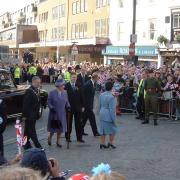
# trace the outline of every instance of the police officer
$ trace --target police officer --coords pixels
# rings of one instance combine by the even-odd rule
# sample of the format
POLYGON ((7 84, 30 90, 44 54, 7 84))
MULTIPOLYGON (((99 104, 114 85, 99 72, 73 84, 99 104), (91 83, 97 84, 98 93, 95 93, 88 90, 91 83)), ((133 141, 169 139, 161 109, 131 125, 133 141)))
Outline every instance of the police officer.
POLYGON ((37 69, 34 65, 33 63, 29 68, 28 72, 29 76, 29 80, 31 83, 32 77, 37 75, 37 69))
POLYGON ((144 96, 145 92, 144 87, 145 80, 147 79, 147 71, 145 70, 143 70, 141 76, 141 78, 137 92, 137 103, 136 108, 138 113, 138 117, 137 115, 136 119, 140 119, 143 120, 145 115, 145 107, 144 96))
POLYGON ((64 79, 66 82, 70 82, 71 78, 71 75, 72 69, 73 68, 69 67, 68 68, 64 75, 64 79))
POLYGON ((14 76, 15 84, 18 85, 19 85, 21 74, 21 69, 18 65, 17 63, 16 66, 14 70, 14 76))
POLYGON ((149 70, 149 76, 145 82, 144 84, 144 88, 146 92, 145 93, 145 121, 142 122, 142 124, 147 124, 149 123, 149 119, 150 113, 151 112, 153 113, 154 123, 155 126, 158 125, 157 120, 158 104, 158 95, 160 88, 160 87, 159 83, 155 77, 153 70, 149 70))

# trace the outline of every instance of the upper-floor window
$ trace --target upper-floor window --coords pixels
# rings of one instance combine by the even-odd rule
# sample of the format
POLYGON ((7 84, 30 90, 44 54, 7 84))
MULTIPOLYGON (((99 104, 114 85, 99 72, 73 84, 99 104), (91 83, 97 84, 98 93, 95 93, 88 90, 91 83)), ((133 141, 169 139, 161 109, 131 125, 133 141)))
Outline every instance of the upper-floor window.
POLYGON ((109 5, 109 0, 96 0, 96 8, 100 8, 105 6, 108 5, 109 5))
POLYGON ((119 42, 122 38, 124 33, 124 22, 118 22, 117 25, 117 39, 119 42))
POLYGON ((81 0, 80 3, 80 12, 83 13, 83 12, 87 12, 87 0, 81 0))
POLYGON ((95 23, 95 31, 96 37, 107 37, 109 34, 109 19, 99 19, 101 20, 96 20, 95 23))
POLYGON ((123 8, 124 4, 124 0, 118 0, 118 6, 121 8, 123 8))
POLYGON ((79 0, 77 1, 72 3, 72 13, 73 15, 85 12, 87 12, 87 0, 79 0))
POLYGON ((156 36, 156 19, 150 19, 149 22, 149 39, 151 40, 155 40, 156 36))
POLYGON ((71 39, 75 39, 76 37, 76 39, 83 38, 87 37, 87 23, 82 23, 78 24, 72 24, 71 29, 71 39))
POLYGON ((176 13, 178 14, 173 14, 173 28, 180 28, 180 13, 176 13))
POLYGON ((65 4, 60 4, 62 5, 57 6, 52 9, 52 18, 55 19, 60 18, 65 16, 65 4))

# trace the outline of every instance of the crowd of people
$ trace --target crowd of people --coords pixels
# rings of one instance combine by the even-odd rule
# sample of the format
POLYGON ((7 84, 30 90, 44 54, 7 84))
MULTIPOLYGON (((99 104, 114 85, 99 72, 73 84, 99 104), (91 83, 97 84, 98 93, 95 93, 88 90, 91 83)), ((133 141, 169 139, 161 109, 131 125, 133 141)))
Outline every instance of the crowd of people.
MULTIPOLYGON (((105 149, 109 148, 116 149, 114 142, 116 133, 118 132, 118 128, 116 124, 116 115, 120 114, 122 110, 122 106, 125 105, 125 109, 130 110, 136 110, 138 114, 136 118, 142 120, 142 124, 148 124, 150 121, 150 115, 153 113, 154 126, 158 126, 158 112, 160 111, 159 104, 163 101, 167 103, 170 99, 176 99, 174 109, 175 113, 175 120, 180 119, 180 59, 177 58, 171 65, 164 65, 158 69, 154 67, 142 65, 135 65, 131 63, 127 63, 114 65, 99 65, 88 62, 78 65, 70 66, 66 64, 57 64, 53 63, 9 66, 3 64, 2 68, 8 68, 11 72, 17 85, 21 83, 31 83, 30 87, 25 94, 23 105, 22 119, 25 121, 24 134, 27 138, 27 142, 24 146, 25 152, 22 156, 16 158, 15 162, 21 159, 20 168, 18 167, 14 173, 14 176, 20 176, 26 173, 33 177, 42 176, 46 178, 50 173, 55 179, 65 178, 59 174, 59 166, 56 160, 51 158, 48 160, 38 139, 35 126, 40 106, 40 100, 39 89, 41 85, 41 81, 55 84, 55 88, 49 93, 47 105, 48 103, 49 112, 47 128, 48 134, 48 145, 52 147, 52 138, 54 134, 57 134, 56 144, 58 148, 62 148, 61 141, 61 136, 64 132, 67 143, 71 143, 72 123, 74 119, 75 125, 76 137, 78 143, 85 143, 83 137, 88 135, 85 131, 85 127, 88 120, 89 120, 94 137, 100 136, 100 149, 105 149), (96 117, 93 110, 95 97, 99 99, 99 129, 96 122, 96 117), (41 170, 40 174, 28 169, 29 168, 36 170, 41 170), (34 144, 35 149, 31 146, 30 138, 34 144), (95 96, 95 91, 99 92, 100 96, 95 96), (108 142, 106 142, 106 136, 110 136, 108 142), (35 161, 44 163, 36 164, 35 161), (45 158, 40 160, 37 158, 45 158), (32 162, 29 162, 31 158, 32 162)), ((125 178, 116 172, 102 170, 103 168, 99 168, 101 173, 95 173, 91 179, 107 179, 120 180, 125 178), (112 176, 111 178, 107 176, 112 176)), ((11 171, 8 166, 8 170, 3 168, 1 170, 5 177, 7 171, 11 171)), ((4 164, 12 164, 14 161, 8 163, 4 158, 4 164)))

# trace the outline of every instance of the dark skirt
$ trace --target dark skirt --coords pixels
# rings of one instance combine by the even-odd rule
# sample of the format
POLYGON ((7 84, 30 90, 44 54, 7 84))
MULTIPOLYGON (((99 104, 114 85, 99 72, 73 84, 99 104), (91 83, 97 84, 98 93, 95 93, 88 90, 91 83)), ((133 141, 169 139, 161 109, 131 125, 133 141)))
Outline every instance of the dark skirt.
POLYGON ((47 131, 51 133, 62 133, 63 132, 61 120, 56 118, 56 114, 52 111, 50 109, 48 121, 47 131))

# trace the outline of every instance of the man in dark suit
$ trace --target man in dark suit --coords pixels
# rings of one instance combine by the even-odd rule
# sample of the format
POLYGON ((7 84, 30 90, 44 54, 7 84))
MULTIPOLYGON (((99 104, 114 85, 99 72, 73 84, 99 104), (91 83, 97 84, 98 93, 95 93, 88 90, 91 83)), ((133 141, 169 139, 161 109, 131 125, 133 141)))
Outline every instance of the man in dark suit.
POLYGON ((32 79, 32 86, 26 91, 23 102, 23 107, 22 116, 25 121, 24 134, 24 136, 27 136, 27 142, 25 146, 24 144, 24 149, 28 149, 31 148, 30 139, 32 140, 36 148, 42 148, 42 147, 38 140, 36 131, 35 126, 37 118, 38 120, 40 105, 40 99, 39 88, 41 84, 41 81, 39 77, 35 76, 32 79))
POLYGON ((97 73, 93 73, 92 78, 91 80, 87 81, 85 85, 84 86, 85 105, 85 110, 83 114, 82 126, 83 128, 83 135, 87 135, 88 134, 84 133, 84 128, 88 119, 89 119, 90 123, 93 133, 94 136, 99 136, 99 134, 97 128, 95 116, 93 110, 94 99, 95 93, 95 85, 98 80, 98 78, 99 78, 97 73))
POLYGON ((77 139, 78 142, 84 143, 84 140, 82 140, 82 132, 81 119, 81 115, 84 108, 84 99, 82 89, 82 87, 77 85, 76 83, 77 77, 76 73, 72 73, 71 76, 71 81, 66 84, 66 88, 65 89, 67 90, 68 98, 69 102, 71 107, 70 116, 68 120, 68 131, 66 134, 66 140, 71 142, 70 137, 72 130, 72 124, 73 118, 74 116, 75 123, 75 127, 77 139))
POLYGON ((82 70, 79 66, 77 67, 76 65, 76 72, 78 73, 77 78, 77 84, 81 85, 83 88, 84 84, 89 80, 88 74, 87 76, 86 71, 83 67, 82 70))

